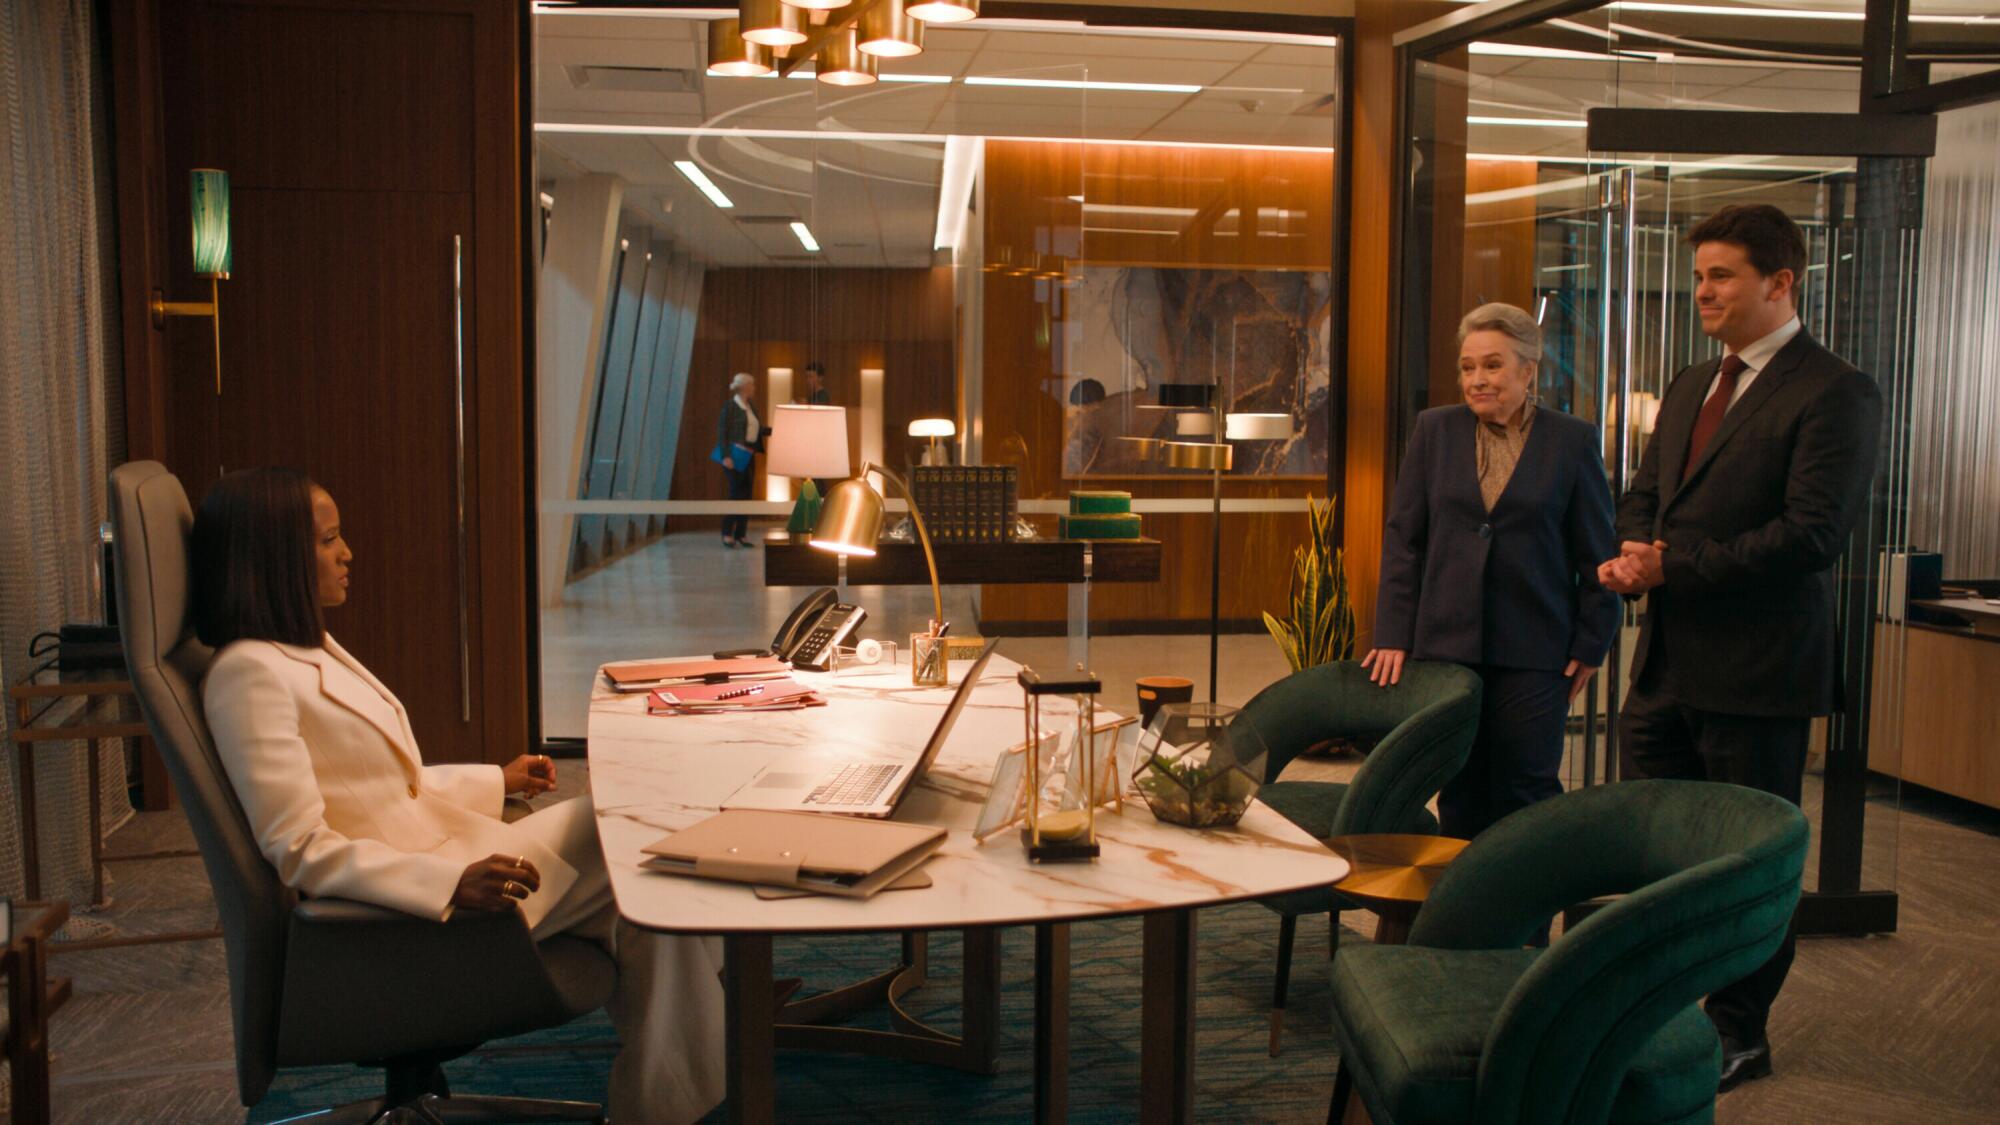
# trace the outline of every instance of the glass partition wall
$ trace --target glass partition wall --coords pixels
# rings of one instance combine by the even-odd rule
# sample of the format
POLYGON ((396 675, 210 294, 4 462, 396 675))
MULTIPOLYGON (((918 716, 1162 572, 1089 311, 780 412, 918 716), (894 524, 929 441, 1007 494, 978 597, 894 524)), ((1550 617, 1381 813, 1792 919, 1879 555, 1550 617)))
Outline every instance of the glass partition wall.
MULTIPOLYGON (((766 426, 779 405, 817 401, 845 409, 849 465, 985 464, 1014 467, 1024 519, 1048 537, 1071 489, 1129 490, 1147 536, 1162 541, 1162 581, 1092 589, 1087 613, 1099 674, 1205 671, 1210 607, 1212 481, 1131 456, 1129 437, 1177 437, 1191 424, 1157 409, 1159 383, 1213 383, 1230 409, 1290 415, 1290 437, 1242 444, 1223 484, 1221 573, 1227 683, 1260 686, 1287 670, 1257 616, 1282 607, 1291 548, 1304 539, 1306 499, 1333 489, 1328 413, 1337 397, 1337 151, 1342 115, 1338 26, 1161 28, 993 18, 924 27, 920 54, 878 60, 876 81, 844 86, 816 80, 824 51, 763 77, 710 75, 710 24, 736 10, 597 8, 536 4, 536 161, 545 218, 537 319, 538 515, 543 737, 582 737, 592 673, 600 662, 767 645, 805 589, 765 585, 764 535, 782 529, 801 486, 755 459, 750 500, 730 500, 713 453, 732 375, 752 376, 751 408, 766 426), (749 550, 722 543, 726 515, 747 515, 749 550)), ((1063 663, 1071 625, 1064 587, 996 584, 945 589, 952 633, 1010 637, 1009 656, 1063 663)), ((906 640, 933 612, 925 587, 843 587, 869 613, 863 635, 906 640)))
MULTIPOLYGON (((1614 493, 1635 473, 1667 382, 1682 368, 1720 353, 1696 317, 1688 230, 1723 204, 1755 201, 1782 207, 1807 233, 1808 261, 1799 310, 1806 331, 1882 383, 1890 421, 1875 495, 1838 574, 1848 710, 1816 724, 1805 801, 1816 830, 1805 882, 1820 901, 1801 909, 1804 929, 1858 932, 1893 927, 1899 782, 1868 766, 1897 760, 1902 690, 1901 623, 1877 612, 1886 581, 1877 553, 1909 543, 1907 416, 1925 161, 1847 156, 1785 156, 1735 151, 1725 134, 1706 152, 1593 152, 1584 119, 1592 108, 1855 112, 1863 91, 1862 3, 1815 3, 1809 11, 1763 4, 1540 4, 1514 21, 1488 5, 1483 22, 1419 31, 1401 46, 1405 117, 1396 406, 1405 440, 1418 410, 1458 401, 1456 323, 1467 309, 1501 300, 1531 311, 1546 336, 1538 400, 1598 424, 1614 493)), ((1618 777, 1617 718, 1641 610, 1633 606, 1604 672, 1572 712, 1565 784, 1589 785, 1618 777)), ((2000 55, 2000 31, 1969 4, 1913 4, 1928 33, 1950 41, 1951 57, 1919 61, 1949 75, 2000 55)))

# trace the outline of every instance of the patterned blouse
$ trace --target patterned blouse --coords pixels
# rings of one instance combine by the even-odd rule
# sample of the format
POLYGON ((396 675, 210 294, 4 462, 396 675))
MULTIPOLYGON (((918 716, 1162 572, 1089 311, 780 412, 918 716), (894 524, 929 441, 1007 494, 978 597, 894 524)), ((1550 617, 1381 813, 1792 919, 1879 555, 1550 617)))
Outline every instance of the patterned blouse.
POLYGON ((1491 511, 1513 475, 1534 420, 1535 408, 1533 404, 1524 404, 1518 422, 1513 424, 1479 421, 1475 428, 1477 473, 1483 501, 1487 510, 1491 511))

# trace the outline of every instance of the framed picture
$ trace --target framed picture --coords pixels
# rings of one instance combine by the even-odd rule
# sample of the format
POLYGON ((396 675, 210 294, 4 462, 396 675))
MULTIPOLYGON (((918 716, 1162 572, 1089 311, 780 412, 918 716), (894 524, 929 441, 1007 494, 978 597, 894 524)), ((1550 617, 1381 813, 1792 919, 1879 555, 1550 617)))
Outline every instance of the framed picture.
POLYGON ((1294 419, 1290 439, 1239 443, 1231 477, 1324 479, 1329 449, 1327 425, 1332 278, 1329 271, 1229 268, 1183 268, 1081 263, 1068 267, 1060 365, 1064 396, 1064 476, 1074 478, 1166 475, 1157 463, 1140 457, 1135 443, 1117 440, 1126 436, 1190 441, 1178 431, 1176 411, 1151 409, 1160 383, 1213 384, 1227 412, 1282 413, 1294 419))

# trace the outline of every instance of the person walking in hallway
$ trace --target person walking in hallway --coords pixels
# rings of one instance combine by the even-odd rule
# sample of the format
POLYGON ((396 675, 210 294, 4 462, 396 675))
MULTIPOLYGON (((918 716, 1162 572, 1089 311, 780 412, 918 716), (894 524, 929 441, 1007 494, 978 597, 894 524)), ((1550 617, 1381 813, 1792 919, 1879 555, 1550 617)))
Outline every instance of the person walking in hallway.
MULTIPOLYGON (((754 454, 762 447, 765 430, 752 402, 756 392, 756 378, 746 373, 738 373, 732 376, 729 388, 730 394, 723 404, 718 421, 718 442, 711 456, 722 468, 726 477, 726 499, 748 501, 751 496, 754 454)), ((723 517, 721 526, 724 547, 747 547, 747 514, 733 513, 723 517)))
MULTIPOLYGON (((1840 709, 1832 568, 1843 553, 1874 480, 1880 438, 1881 395, 1874 381, 1828 351, 1803 331, 1795 310, 1807 254, 1802 233, 1786 214, 1769 205, 1730 205, 1693 228, 1696 301, 1704 332, 1724 346, 1724 356, 1684 368, 1669 385, 1638 473, 1618 507, 1619 555, 1602 563, 1598 578, 1612 591, 1648 597, 1620 726, 1622 768, 1633 778, 1693 778, 1737 783, 1800 803, 1811 717, 1840 709)), ((1750 976, 1710 995, 1705 1006, 1724 1044, 1721 1091, 1772 1072, 1766 1020, 1794 956, 1796 934, 1789 932, 1777 953, 1750 976)))
POLYGON ((1483 684, 1480 725, 1466 765, 1437 796, 1441 830, 1448 836, 1470 839, 1514 810, 1563 792, 1559 775, 1568 707, 1602 662, 1619 625, 1619 598, 1598 585, 1597 563, 1614 549, 1612 503, 1597 429, 1581 419, 1531 402, 1542 352, 1541 330, 1527 311, 1493 302, 1467 313, 1460 324, 1459 380, 1465 403, 1422 412, 1393 492, 1382 552, 1375 645, 1362 661, 1377 684, 1396 684, 1406 658, 1455 661, 1476 671, 1483 684))

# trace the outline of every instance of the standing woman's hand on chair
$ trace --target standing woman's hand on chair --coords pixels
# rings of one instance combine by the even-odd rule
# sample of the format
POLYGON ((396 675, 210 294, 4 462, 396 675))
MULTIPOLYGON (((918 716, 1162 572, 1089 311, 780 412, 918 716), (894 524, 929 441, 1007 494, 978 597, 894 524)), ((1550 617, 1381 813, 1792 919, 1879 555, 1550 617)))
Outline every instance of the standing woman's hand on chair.
POLYGON ((517 901, 539 890, 540 879, 538 871, 525 857, 494 855, 473 863, 465 870, 451 900, 452 906, 473 910, 495 912, 512 909, 517 901))
POLYGON ((1380 686, 1391 686, 1398 683, 1407 655, 1406 649, 1370 649, 1361 662, 1361 666, 1371 672, 1370 680, 1380 686))

